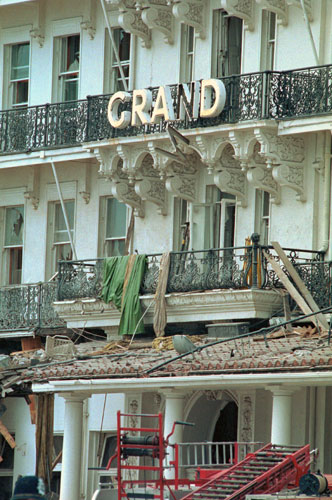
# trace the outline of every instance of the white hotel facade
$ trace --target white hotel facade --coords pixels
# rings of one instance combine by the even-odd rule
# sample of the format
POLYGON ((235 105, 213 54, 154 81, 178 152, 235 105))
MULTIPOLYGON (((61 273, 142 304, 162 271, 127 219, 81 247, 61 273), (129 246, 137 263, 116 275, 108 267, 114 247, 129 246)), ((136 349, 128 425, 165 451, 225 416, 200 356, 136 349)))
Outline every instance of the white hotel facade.
MULTIPOLYGON (((211 322, 247 322, 253 328, 281 312, 283 301, 270 274, 242 280, 245 267, 245 248, 239 248, 234 263, 232 254, 214 249, 245 246, 245 239, 258 232, 262 246, 277 240, 282 247, 309 252, 293 252, 294 259, 324 260, 325 289, 317 281, 312 290, 322 308, 330 304, 328 279, 332 257, 331 227, 332 3, 328 0, 109 0, 20 0, 0 0, 0 349, 5 353, 19 349, 18 341, 58 332, 52 328, 68 326, 68 332, 89 329, 110 340, 117 336, 119 313, 113 306, 102 304, 88 281, 73 283, 76 278, 65 263, 58 276, 58 260, 88 261, 94 267, 97 259, 124 253, 126 235, 134 213, 134 226, 129 251, 148 254, 149 272, 141 300, 144 310, 152 304, 156 271, 162 253, 194 250, 184 258, 175 254, 167 300, 169 333, 200 333, 211 322), (224 269, 224 276, 204 277, 207 251, 224 269), (23 313, 32 295, 31 308, 45 301, 44 312, 23 313), (71 232, 69 237, 61 207, 61 191, 71 232), (109 112, 113 127, 107 118, 110 96, 121 91, 109 112), (129 117, 134 91, 138 111, 129 117), (182 136, 166 131, 166 119, 182 136), (201 99, 200 89, 205 86, 207 99, 201 99), (190 263, 199 267, 190 275, 190 263), (115 42, 111 44, 108 22, 115 42)), ((319 466, 331 473, 330 414, 332 395, 327 373, 323 379, 272 381, 261 375, 259 381, 217 384, 215 377, 196 385, 183 377, 177 386, 134 386, 119 381, 101 389, 57 383, 54 431, 60 444, 65 426, 64 406, 81 405, 74 414, 82 429, 82 460, 75 462, 73 500, 90 499, 98 481, 97 473, 87 472, 87 464, 94 464, 99 443, 104 393, 110 393, 103 418, 103 437, 113 437, 116 427, 116 410, 165 408, 169 421, 190 416, 199 423, 200 404, 212 405, 207 421, 198 425, 200 431, 186 434, 186 440, 212 440, 216 421, 228 397, 238 406, 238 432, 242 437, 249 411, 251 424, 247 440, 269 442, 277 418, 288 422, 289 439, 296 444, 310 443, 321 448, 319 466), (216 391, 215 399, 206 400, 205 391, 216 391), (280 414, 273 413, 273 404, 278 405, 280 414)), ((25 398, 4 398, 7 410, 1 418, 18 442, 9 463, 0 464, 0 487, 8 492, 18 474, 34 473, 34 430, 25 398)), ((32 387, 34 392, 53 391, 47 380, 32 387)), ((148 328, 153 322, 153 307, 144 317, 148 328)), ((86 273, 86 262, 74 266, 86 273)), ((98 281, 97 270, 92 279, 98 281)))

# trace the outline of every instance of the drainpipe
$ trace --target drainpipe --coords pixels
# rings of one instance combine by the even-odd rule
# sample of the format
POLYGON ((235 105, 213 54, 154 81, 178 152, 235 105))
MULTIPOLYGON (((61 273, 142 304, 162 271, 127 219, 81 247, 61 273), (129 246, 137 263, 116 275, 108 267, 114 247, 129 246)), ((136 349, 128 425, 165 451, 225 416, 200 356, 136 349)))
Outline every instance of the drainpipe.
POLYGON ((103 12, 106 24, 110 38, 113 51, 120 71, 120 75, 125 91, 129 90, 128 89, 127 81, 126 81, 121 62, 119 55, 117 46, 116 46, 112 31, 107 14, 104 2, 104 0, 100 0, 101 5, 103 12))
POLYGON ((66 210, 64 203, 62 194, 55 167, 54 162, 51 162, 53 173, 55 180, 58 193, 62 209, 63 214, 70 243, 73 254, 74 260, 77 260, 77 256, 75 247, 73 241, 69 225, 69 223, 66 210))
POLYGON ((308 32, 310 39, 310 40, 316 63, 316 65, 319 65, 319 61, 317 52, 313 36, 309 21, 306 10, 304 2, 304 0, 300 0, 303 12, 304 18, 308 32))
POLYGON ((325 136, 324 159, 324 187, 323 210, 323 242, 320 251, 326 253, 329 248, 330 226, 330 212, 331 190, 331 133, 328 131, 326 131, 325 136))

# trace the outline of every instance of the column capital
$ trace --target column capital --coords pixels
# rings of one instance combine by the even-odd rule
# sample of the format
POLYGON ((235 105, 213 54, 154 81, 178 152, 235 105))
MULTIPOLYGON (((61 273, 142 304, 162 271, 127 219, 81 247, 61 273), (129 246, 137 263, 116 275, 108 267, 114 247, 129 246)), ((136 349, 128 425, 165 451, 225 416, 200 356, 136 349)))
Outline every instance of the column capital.
POLYGON ((167 388, 163 389, 160 389, 158 392, 163 395, 166 399, 183 399, 186 397, 187 393, 188 392, 183 391, 179 391, 173 388, 167 388))
POLYGON ((266 390, 268 390, 273 393, 271 394, 274 396, 283 396, 287 397, 288 396, 292 396, 296 390, 299 390, 299 388, 295 387, 285 387, 278 385, 274 385, 276 386, 266 386, 266 390))
POLYGON ((83 404, 83 401, 91 397, 91 395, 90 393, 86 393, 78 392, 80 393, 70 392, 66 392, 62 393, 58 393, 58 396, 64 398, 65 400, 65 402, 82 402, 83 404))

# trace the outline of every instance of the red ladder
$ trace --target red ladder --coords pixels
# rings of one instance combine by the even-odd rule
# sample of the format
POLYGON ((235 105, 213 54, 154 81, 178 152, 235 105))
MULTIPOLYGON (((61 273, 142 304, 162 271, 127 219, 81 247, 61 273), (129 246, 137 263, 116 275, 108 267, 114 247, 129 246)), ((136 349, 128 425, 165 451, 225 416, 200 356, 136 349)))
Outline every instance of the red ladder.
POLYGON ((202 486, 182 498, 182 500, 244 500, 246 495, 250 494, 271 493, 275 493, 292 484, 298 484, 299 477, 308 471, 310 462, 310 451, 309 444, 303 447, 274 445, 270 443, 256 452, 247 455, 245 459, 227 470, 218 472, 202 486))

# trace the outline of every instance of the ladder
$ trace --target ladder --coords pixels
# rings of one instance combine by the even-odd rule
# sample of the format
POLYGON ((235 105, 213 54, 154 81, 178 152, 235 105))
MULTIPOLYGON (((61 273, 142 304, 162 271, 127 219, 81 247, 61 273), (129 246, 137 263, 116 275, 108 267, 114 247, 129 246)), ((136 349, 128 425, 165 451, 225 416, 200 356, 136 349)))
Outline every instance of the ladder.
POLYGON ((310 462, 310 449, 308 445, 302 447, 292 446, 273 445, 270 443, 259 450, 253 453, 248 454, 244 460, 226 470, 216 472, 207 482, 192 492, 182 498, 182 500, 244 500, 246 495, 250 494, 271 493, 277 492, 288 486, 297 484, 300 477, 308 471, 310 462))

